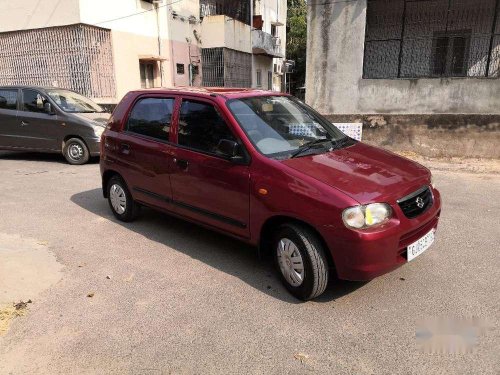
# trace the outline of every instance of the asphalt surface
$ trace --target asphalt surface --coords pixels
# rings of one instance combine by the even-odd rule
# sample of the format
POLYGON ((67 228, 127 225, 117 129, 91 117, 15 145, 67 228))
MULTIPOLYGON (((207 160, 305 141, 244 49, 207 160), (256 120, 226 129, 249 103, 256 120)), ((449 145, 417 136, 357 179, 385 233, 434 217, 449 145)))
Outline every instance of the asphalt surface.
POLYGON ((254 249, 237 241, 156 212, 145 209, 137 222, 125 224, 116 221, 101 193, 98 163, 70 167, 60 156, 0 153, 0 235, 43 243, 63 267, 59 281, 33 297, 26 315, 15 319, 8 333, 0 339, 0 374, 68 374, 259 373, 404 374, 500 374, 499 298, 500 294, 500 175, 458 173, 451 171, 435 171, 435 179, 443 197, 443 210, 435 244, 417 259, 393 272, 366 283, 332 281, 324 295, 314 301, 301 303, 289 295, 281 285, 271 265, 256 258, 254 249), (421 351, 417 338, 424 317, 450 319, 473 318, 484 328, 476 332, 476 344, 471 352, 450 354, 421 351))

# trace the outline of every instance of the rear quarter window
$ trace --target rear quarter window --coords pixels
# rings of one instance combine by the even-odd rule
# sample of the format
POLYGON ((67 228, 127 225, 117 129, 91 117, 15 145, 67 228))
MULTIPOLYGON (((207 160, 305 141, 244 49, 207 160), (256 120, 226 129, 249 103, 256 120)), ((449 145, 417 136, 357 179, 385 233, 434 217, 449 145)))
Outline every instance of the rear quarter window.
POLYGON ((17 101, 18 91, 14 89, 10 90, 2 89, 0 89, 0 109, 16 110, 17 108, 17 101))

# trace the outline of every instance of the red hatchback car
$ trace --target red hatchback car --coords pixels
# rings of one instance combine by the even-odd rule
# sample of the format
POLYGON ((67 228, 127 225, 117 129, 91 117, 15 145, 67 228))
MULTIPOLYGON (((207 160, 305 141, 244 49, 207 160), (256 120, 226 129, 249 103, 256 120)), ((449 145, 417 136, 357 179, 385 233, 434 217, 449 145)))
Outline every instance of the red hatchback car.
POLYGON ((386 151, 349 138, 311 108, 291 96, 273 92, 245 89, 206 89, 181 88, 136 91, 128 93, 116 108, 102 137, 101 166, 103 192, 115 216, 121 221, 130 221, 136 218, 142 205, 161 210, 243 240, 273 254, 282 280, 289 291, 298 298, 306 300, 319 296, 326 288, 331 270, 335 271, 339 278, 350 280, 370 280, 410 261, 429 247, 433 241, 441 209, 440 193, 433 186, 431 172, 419 164, 386 151))

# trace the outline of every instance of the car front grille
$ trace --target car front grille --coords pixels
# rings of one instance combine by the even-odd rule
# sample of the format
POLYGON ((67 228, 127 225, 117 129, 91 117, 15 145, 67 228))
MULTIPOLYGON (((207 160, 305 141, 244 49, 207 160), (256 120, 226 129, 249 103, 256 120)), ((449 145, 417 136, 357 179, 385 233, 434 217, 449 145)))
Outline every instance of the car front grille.
POLYGON ((406 217, 411 219, 416 217, 424 213, 427 209, 431 207, 433 203, 433 198, 432 193, 429 186, 424 186, 418 190, 405 197, 404 197, 397 201, 399 205, 406 217))

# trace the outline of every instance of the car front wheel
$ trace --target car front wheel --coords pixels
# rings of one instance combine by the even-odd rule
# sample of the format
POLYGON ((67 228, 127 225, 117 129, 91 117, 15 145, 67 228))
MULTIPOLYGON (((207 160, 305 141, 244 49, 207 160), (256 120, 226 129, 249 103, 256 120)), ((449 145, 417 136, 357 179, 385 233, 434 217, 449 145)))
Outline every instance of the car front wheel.
POLYGON ((293 295, 302 300, 310 300, 322 294, 325 290, 328 283, 328 264, 324 247, 321 241, 315 233, 305 226, 293 223, 282 225, 276 233, 274 240, 274 246, 275 262, 284 285, 293 295))
POLYGON ((87 146, 81 139, 77 138, 71 138, 65 142, 63 152, 64 157, 66 158, 67 162, 73 165, 81 165, 87 163, 90 157, 90 154, 87 146))
POLYGON ((125 183, 121 177, 117 176, 113 176, 109 181, 107 187, 108 201, 111 209, 115 217, 120 220, 126 222, 133 221, 139 215, 140 209, 140 205, 134 201, 125 183))

